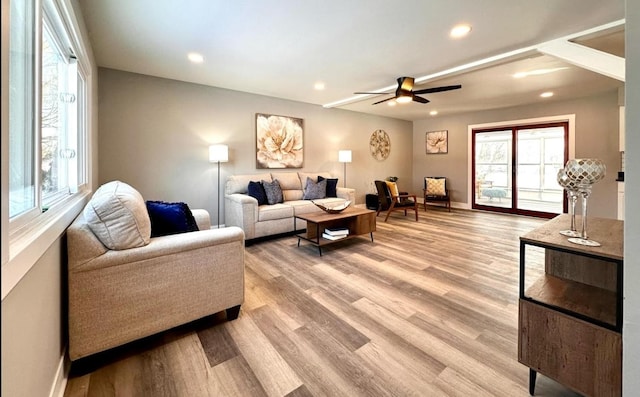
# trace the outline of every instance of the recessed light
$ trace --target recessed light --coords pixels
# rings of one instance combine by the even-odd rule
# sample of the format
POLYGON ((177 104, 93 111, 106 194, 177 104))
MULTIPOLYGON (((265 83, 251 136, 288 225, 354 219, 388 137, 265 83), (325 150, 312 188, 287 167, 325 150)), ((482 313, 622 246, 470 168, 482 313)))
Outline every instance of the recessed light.
POLYGON ((551 97, 555 94, 552 92, 545 92, 541 94, 540 93, 540 97, 546 98, 551 97))
POLYGON ((472 29, 470 25, 465 24, 461 24, 453 27, 450 32, 450 36, 453 38, 460 38, 466 36, 471 30, 472 29))
POLYGON ((188 58, 191 62, 196 63, 203 63, 204 59, 202 55, 198 53, 192 52, 188 54, 188 58))
POLYGON ((434 116, 438 114, 438 111, 434 110, 431 110, 429 114, 433 116, 434 116))
POLYGON ((325 88, 325 83, 323 82, 316 82, 314 85, 314 89, 317 90, 324 90, 325 88))
POLYGON ((397 104, 395 100, 391 100, 387 102, 388 106, 396 106, 396 104, 397 104))

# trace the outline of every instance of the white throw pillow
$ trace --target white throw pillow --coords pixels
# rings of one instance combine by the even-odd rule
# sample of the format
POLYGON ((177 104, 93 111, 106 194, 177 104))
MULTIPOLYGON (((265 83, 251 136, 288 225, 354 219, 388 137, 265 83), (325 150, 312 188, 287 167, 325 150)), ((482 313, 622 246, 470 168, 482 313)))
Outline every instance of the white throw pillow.
POLYGON ((144 200, 140 193, 128 184, 120 181, 112 181, 101 186, 94 194, 84 209, 84 216, 89 227, 99 240, 108 248, 114 250, 121 250, 144 246, 150 242, 151 228, 150 220, 144 200))

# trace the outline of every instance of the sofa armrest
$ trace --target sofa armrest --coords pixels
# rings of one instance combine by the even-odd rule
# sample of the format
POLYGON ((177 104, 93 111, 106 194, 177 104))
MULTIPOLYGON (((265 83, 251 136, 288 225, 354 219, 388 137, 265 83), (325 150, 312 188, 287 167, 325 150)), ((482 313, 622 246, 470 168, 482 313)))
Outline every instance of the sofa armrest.
POLYGON ((254 198, 246 194, 235 193, 225 195, 225 225, 239 227, 244 231, 246 239, 251 239, 255 237, 255 224, 258 219, 258 201, 254 198))
POLYGON ((351 205, 355 205, 355 189, 351 188, 337 187, 336 191, 337 193, 337 197, 342 198, 351 202, 351 205))
POLYGON ((244 245, 244 234, 241 228, 233 227, 226 227, 228 228, 202 230, 193 232, 176 234, 151 238, 150 243, 146 246, 123 250, 108 250, 102 255, 82 264, 69 263, 69 272, 78 272, 87 271, 117 266, 130 263, 140 262, 155 258, 164 257, 202 248, 212 246, 225 244, 233 242, 240 242, 244 245))
POLYGON ((211 229, 211 226, 210 215, 208 211, 204 209, 195 209, 191 210, 194 217, 199 230, 204 230, 211 229))

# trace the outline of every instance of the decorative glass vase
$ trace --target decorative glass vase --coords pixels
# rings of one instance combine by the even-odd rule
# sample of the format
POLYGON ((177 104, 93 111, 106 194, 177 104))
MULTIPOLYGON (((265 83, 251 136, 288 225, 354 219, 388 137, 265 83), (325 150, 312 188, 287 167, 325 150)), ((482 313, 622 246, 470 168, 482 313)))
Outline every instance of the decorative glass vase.
POLYGON ((570 230, 563 230, 558 233, 568 237, 580 237, 581 233, 576 230, 575 221, 575 208, 578 197, 578 187, 573 180, 568 177, 564 169, 559 169, 557 176, 557 180, 558 184, 566 190, 569 203, 570 226, 570 230))
POLYGON ((578 191, 582 197, 582 232, 580 237, 569 238, 569 241, 573 243, 588 246, 601 246, 599 242, 589 239, 587 232, 587 202, 592 190, 593 185, 603 179, 606 173, 606 166, 600 159, 574 159, 568 161, 564 168, 567 175, 578 187, 578 191))

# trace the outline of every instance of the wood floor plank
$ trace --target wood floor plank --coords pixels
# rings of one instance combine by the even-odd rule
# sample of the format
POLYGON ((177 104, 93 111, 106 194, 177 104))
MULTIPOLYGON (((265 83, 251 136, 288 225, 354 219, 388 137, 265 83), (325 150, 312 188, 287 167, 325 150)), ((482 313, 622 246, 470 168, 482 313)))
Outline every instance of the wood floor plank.
POLYGON ((257 327, 250 316, 242 316, 237 319, 225 324, 241 352, 263 387, 269 396, 282 396, 294 390, 302 385, 302 381, 286 362, 265 336, 258 326, 257 327))
POLYGON ((244 358, 243 356, 236 356, 211 368, 211 373, 216 379, 215 383, 219 385, 221 395, 228 397, 242 397, 246 396, 259 397, 267 397, 266 392, 244 358))

